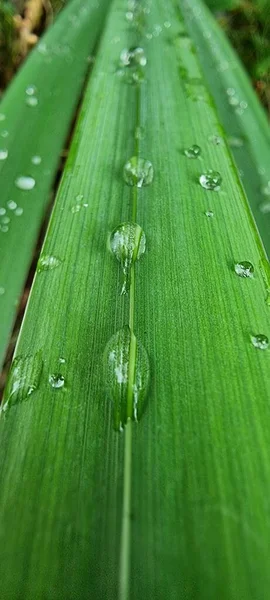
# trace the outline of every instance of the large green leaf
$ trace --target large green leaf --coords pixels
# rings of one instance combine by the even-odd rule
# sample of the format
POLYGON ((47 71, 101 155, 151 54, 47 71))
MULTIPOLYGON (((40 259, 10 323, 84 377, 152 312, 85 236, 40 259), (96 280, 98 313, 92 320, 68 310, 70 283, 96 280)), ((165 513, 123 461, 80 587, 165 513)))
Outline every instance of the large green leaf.
POLYGON ((250 335, 269 335, 269 314, 260 262, 264 254, 238 174, 227 146, 210 144, 208 137, 220 133, 220 125, 200 71, 197 56, 175 3, 157 0, 135 31, 125 18, 125 0, 114 0, 83 106, 41 256, 5 396, 5 409, 1 416, 1 537, 0 588, 2 597, 16 599, 150 599, 222 600, 267 598, 269 589, 268 546, 269 432, 269 351, 252 346, 250 335), (148 398, 140 422, 128 424, 122 433, 113 430, 113 407, 106 396, 102 357, 110 337, 128 323, 149 354, 151 374, 148 398), (121 295, 121 268, 106 248, 108 234, 122 221, 136 220, 146 233, 147 253, 132 268, 130 295, 121 295), (124 163, 134 154, 154 163, 154 181, 141 189, 127 186, 122 173, 124 163), (139 86, 127 83, 133 71, 128 67, 117 73, 121 50, 143 44, 147 60, 145 80, 139 86), (223 180, 219 191, 204 190, 198 182, 200 175, 208 168, 220 171, 223 180), (254 278, 237 277, 233 264, 245 260, 254 263, 254 278), (195 143, 201 147, 201 158, 188 158, 183 151, 195 143), (55 268, 42 270, 45 261, 55 268), (212 209, 214 217, 205 216, 212 209))
POLYGON ((186 0, 182 4, 188 28, 191 34, 197 49, 204 74, 217 107, 218 113, 224 128, 226 137, 231 146, 235 161, 240 171, 243 185, 245 189, 258 227, 268 255, 270 254, 270 182, 270 130, 266 115, 236 54, 223 33, 203 3, 199 0, 193 1, 186 0))
POLYGON ((98 39, 108 1, 102 0, 100 5, 93 3, 84 3, 80 0, 74 0, 62 13, 55 23, 41 39, 36 49, 34 49, 8 89, 0 105, 0 163, 1 185, 0 218, 0 309, 1 313, 0 326, 0 368, 3 360, 8 339, 13 323, 17 306, 26 277, 43 216, 50 197, 50 190, 56 174, 60 156, 83 84, 87 68, 89 67, 88 58, 98 39), (35 179, 35 187, 27 192, 17 188, 15 183, 22 175, 35 179))

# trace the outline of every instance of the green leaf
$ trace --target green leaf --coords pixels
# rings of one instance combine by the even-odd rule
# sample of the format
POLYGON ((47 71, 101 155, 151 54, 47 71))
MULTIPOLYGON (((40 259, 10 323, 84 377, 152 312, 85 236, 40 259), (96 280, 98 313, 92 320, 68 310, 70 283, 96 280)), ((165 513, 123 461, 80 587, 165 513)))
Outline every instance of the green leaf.
POLYGON ((223 33, 205 6, 200 0, 193 2, 188 1, 183 4, 188 27, 198 51, 203 72, 216 105, 219 117, 223 126, 227 142, 231 145, 231 149, 237 166, 241 174, 241 178, 268 256, 270 255, 270 183, 270 163, 269 158, 270 136, 269 126, 266 115, 236 54, 223 33))
MULTIPOLYGON (((113 600, 153 599, 222 600, 263 598, 269 589, 268 504, 266 493, 270 483, 269 449, 269 349, 259 350, 256 334, 270 335, 262 265, 264 253, 233 159, 226 144, 215 145, 209 137, 223 133, 199 67, 198 55, 175 3, 157 0, 139 21, 141 34, 125 19, 126 1, 114 0, 83 105, 41 256, 62 258, 55 268, 42 270, 36 275, 15 356, 24 359, 22 374, 41 372, 38 387, 27 399, 19 393, 18 402, 9 403, 10 381, 4 399, 7 404, 0 421, 1 527, 0 591, 3 599, 87 598, 113 600), (113 431, 114 407, 107 395, 103 372, 104 352, 111 337, 128 325, 149 356, 150 378, 148 399, 139 423, 128 422, 122 433, 113 431), (121 223, 138 222, 146 235, 146 251, 141 261, 131 263, 129 294, 120 295, 122 266, 106 248, 108 235, 121 223), (126 183, 122 168, 134 155, 152 163, 155 175, 148 186, 137 176, 126 183), (139 85, 131 83, 139 72, 130 63, 118 70, 121 52, 142 45, 147 59, 139 85), (201 186, 199 179, 210 168, 223 176, 218 192, 201 186), (239 277, 233 266, 247 260, 254 266, 254 277, 239 277), (190 159, 184 151, 196 143, 202 153, 190 159), (37 354, 43 361, 42 373, 36 364, 37 354)), ((136 369, 134 346, 123 357, 127 367, 129 390, 125 397, 128 402, 135 388, 129 389, 136 369)))
POLYGON ((0 105, 0 163, 1 185, 0 218, 0 287, 1 291, 0 304, 1 315, 0 324, 0 366, 2 362, 21 293, 27 274, 33 251, 45 210, 50 198, 50 190, 55 177, 61 152, 67 135, 89 63, 87 58, 97 42, 108 2, 104 0, 99 5, 82 3, 81 0, 74 0, 61 14, 55 23, 41 39, 36 49, 34 49, 8 89, 0 105), (27 185, 29 189, 24 191, 16 186, 16 182, 27 185), (19 180, 21 176, 31 177, 31 180, 19 180))

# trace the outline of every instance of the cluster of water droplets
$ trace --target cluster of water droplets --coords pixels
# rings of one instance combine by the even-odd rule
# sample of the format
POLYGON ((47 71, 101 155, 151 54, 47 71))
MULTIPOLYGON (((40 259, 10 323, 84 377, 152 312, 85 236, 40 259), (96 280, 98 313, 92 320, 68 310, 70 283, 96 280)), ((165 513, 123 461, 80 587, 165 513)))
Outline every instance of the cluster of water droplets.
POLYGON ((124 77, 125 81, 129 83, 139 84, 143 82, 145 77, 145 68, 147 61, 143 48, 139 47, 133 47, 129 49, 124 48, 120 55, 119 64, 118 75, 124 77))

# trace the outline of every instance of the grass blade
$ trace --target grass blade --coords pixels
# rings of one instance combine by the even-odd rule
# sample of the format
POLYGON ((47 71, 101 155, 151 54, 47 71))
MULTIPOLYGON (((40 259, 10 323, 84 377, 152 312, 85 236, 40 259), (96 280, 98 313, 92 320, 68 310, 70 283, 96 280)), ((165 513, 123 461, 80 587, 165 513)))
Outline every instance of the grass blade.
POLYGON ((4 356, 6 347, 15 316, 16 309, 31 261, 33 250, 48 201, 51 187, 54 180, 61 152, 81 90, 88 65, 87 58, 97 41, 108 3, 103 0, 98 7, 93 3, 83 3, 79 0, 74 0, 60 15, 55 23, 43 37, 17 75, 7 91, 0 105, 0 165, 1 187, 0 220, 0 290, 1 317, 0 322, 0 367, 4 356), (16 179, 22 176, 32 177, 36 182, 35 188, 24 191, 15 186, 16 179))

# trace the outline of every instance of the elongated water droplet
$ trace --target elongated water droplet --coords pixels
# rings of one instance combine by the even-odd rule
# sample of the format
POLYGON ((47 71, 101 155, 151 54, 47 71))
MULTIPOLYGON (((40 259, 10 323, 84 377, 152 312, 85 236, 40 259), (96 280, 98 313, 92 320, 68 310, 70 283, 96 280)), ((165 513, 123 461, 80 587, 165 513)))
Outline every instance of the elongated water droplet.
POLYGON ((56 389, 60 389, 64 387, 65 385, 65 379, 63 375, 58 373, 54 373, 49 375, 49 382, 52 388, 56 389))
POLYGON ((126 293, 130 283, 130 271, 131 265, 143 255, 145 251, 146 241, 145 235, 142 229, 138 224, 130 222, 125 222, 116 227, 111 234, 109 242, 110 244, 110 249, 120 263, 122 267, 124 278, 121 294, 126 293))
POLYGON ((124 167, 123 173, 125 182, 129 185, 132 186, 140 187, 148 185, 152 183, 154 174, 153 166, 151 162, 147 160, 134 156, 128 160, 124 167))
POLYGON ((257 334, 253 336, 251 336, 251 341, 254 347, 261 350, 265 350, 267 349, 269 345, 269 341, 267 336, 263 334, 257 334))
POLYGON ((4 397, 4 404, 10 406, 22 401, 32 395, 38 387, 43 367, 43 363, 41 351, 38 351, 35 355, 17 356, 13 361, 9 374, 4 397))
POLYGON ((55 269, 57 267, 62 263, 62 260, 56 257, 57 256, 47 255, 41 255, 39 259, 37 265, 37 272, 39 273, 43 271, 55 269))
POLYGON ((199 157, 201 153, 201 148, 197 145, 195 144, 184 150, 184 154, 189 158, 195 158, 199 157))
POLYGON ((234 265, 234 270, 237 275, 244 278, 253 278, 254 270, 254 266, 248 261, 243 261, 239 262, 234 265))
POLYGON ((6 149, 0 149, 0 160, 5 160, 8 156, 8 150, 6 149))
POLYGON ((212 190, 217 191, 220 189, 221 181, 222 183, 222 178, 219 172, 215 171, 214 171, 210 169, 204 173, 200 176, 199 181, 202 187, 208 190, 212 190))
POLYGON ((19 176, 15 181, 15 185, 20 189, 26 191, 32 190, 34 188, 36 183, 34 178, 30 176, 19 176))
POLYGON ((115 430, 121 430, 124 425, 131 419, 136 421, 140 419, 142 415, 149 382, 149 376, 150 372, 148 356, 146 351, 142 345, 136 338, 127 325, 122 329, 112 336, 105 349, 104 356, 104 376, 108 395, 113 403, 114 424, 115 430))

